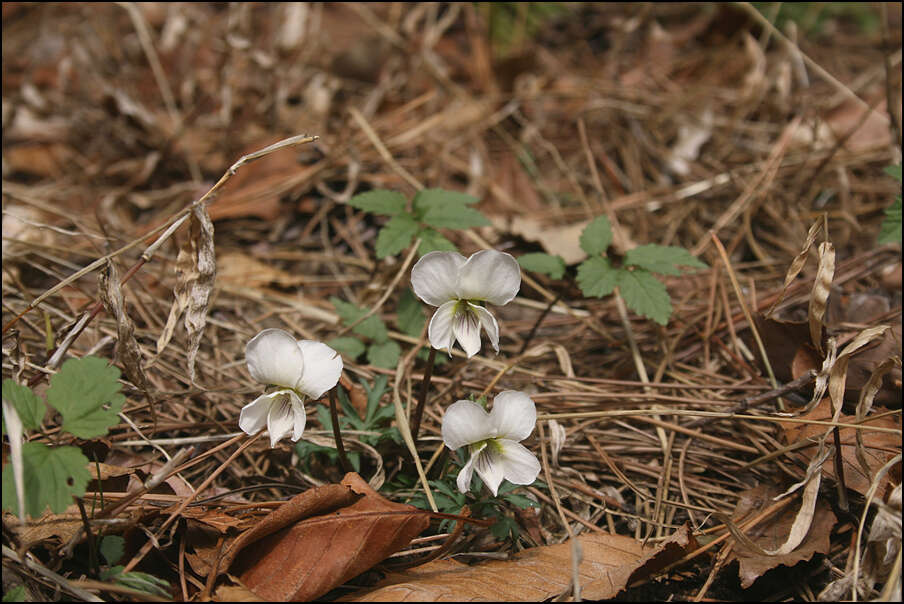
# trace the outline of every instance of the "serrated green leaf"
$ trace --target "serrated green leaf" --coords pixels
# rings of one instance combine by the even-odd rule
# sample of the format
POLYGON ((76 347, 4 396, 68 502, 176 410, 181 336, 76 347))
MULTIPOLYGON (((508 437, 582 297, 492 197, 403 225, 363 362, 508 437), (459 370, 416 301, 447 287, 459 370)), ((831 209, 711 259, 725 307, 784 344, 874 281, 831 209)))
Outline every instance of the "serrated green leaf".
POLYGON ((400 346, 394 341, 389 340, 385 342, 372 344, 368 349, 367 354, 368 362, 375 366, 390 369, 396 368, 401 352, 400 346))
POLYGON ((409 214, 400 214, 390 219, 379 232, 376 243, 376 255, 378 259, 396 255, 410 245, 412 239, 420 229, 419 225, 409 214))
POLYGON ((889 243, 900 243, 902 239, 902 201, 901 196, 898 196, 894 203, 885 210, 885 216, 880 228, 880 233, 878 237, 878 243, 882 244, 889 243))
POLYGON ((50 385, 46 394, 48 403, 61 413, 63 420, 62 429, 80 438, 89 439, 106 434, 109 428, 119 422, 118 415, 125 401, 125 397, 120 391, 121 385, 118 381, 121 374, 120 370, 114 366, 108 365, 107 361, 97 357, 90 356, 80 359, 70 359, 65 362, 59 372, 50 378, 50 385))
POLYGON ((418 249, 418 255, 422 256, 432 251, 457 251, 456 246, 437 231, 430 228, 424 228, 418 235, 421 239, 421 243, 418 249))
MULTIPOLYGON (((63 513, 72 502, 72 496, 83 497, 91 475, 87 468, 88 460, 77 447, 65 446, 51 448, 42 443, 26 442, 23 446, 23 473, 25 480, 25 502, 27 514, 38 519, 49 505, 55 514, 63 513)), ((3 507, 18 515, 18 508, 11 464, 3 467, 2 478, 2 491, 3 507)))
POLYGON ((648 244, 633 248, 626 253, 624 261, 625 265, 637 266, 652 272, 668 275, 677 275, 681 274, 679 266, 698 268, 708 268, 708 266, 683 248, 675 246, 662 246, 654 244, 648 244))
POLYGON ((566 266, 564 260, 559 256, 539 252, 535 253, 530 253, 519 256, 517 259, 522 268, 530 271, 537 272, 548 275, 554 279, 560 279, 564 274, 566 266))
POLYGON ((375 214, 393 216, 404 213, 406 209, 406 198, 402 193, 386 190, 373 190, 353 196, 348 202, 352 207, 375 214))
POLYGON ((22 422, 25 429, 31 430, 35 430, 39 428, 43 419, 46 409, 44 402, 33 393, 31 389, 24 385, 17 384, 13 379, 7 379, 3 381, 2 390, 2 398, 12 404, 22 422))
POLYGON ((669 295, 665 285, 649 272, 642 269, 631 270, 618 270, 618 285, 620 293, 627 306, 638 314, 652 319, 663 326, 667 324, 672 311, 669 295))
MULTIPOLYGON (((378 342, 383 342, 389 339, 387 328, 381 319, 375 315, 372 315, 353 328, 352 331, 357 334, 374 340, 378 342)), ((335 297, 331 297, 330 301, 345 325, 350 325, 366 314, 367 310, 359 308, 353 304, 345 302, 340 299, 335 297)))
POLYGON ((405 288, 400 296, 397 308, 397 324, 402 332, 413 337, 418 337, 422 330, 426 320, 423 310, 422 304, 411 291, 410 289, 405 288))
POLYGON ((490 221, 478 210, 459 203, 449 203, 430 207, 424 214, 422 221, 431 226, 440 228, 463 229, 491 225, 490 221))
POLYGON ((609 219, 605 215, 601 215, 589 223, 582 232, 579 240, 581 248, 592 257, 604 253, 611 243, 612 239, 612 232, 609 219))
POLYGON ((114 565, 124 554, 124 538, 117 535, 107 535, 102 538, 99 549, 104 558, 109 565, 114 565))
POLYGON ((356 338, 346 336, 331 339, 325 343, 334 349, 344 356, 351 360, 356 359, 360 354, 364 352, 366 348, 365 344, 356 338))
POLYGON ((592 256, 579 265, 577 271, 577 282, 585 297, 595 296, 601 298, 611 293, 617 284, 617 277, 619 270, 612 267, 608 259, 598 256, 592 256))
POLYGON ((460 205, 471 205, 477 203, 478 199, 468 194, 436 188, 430 189, 423 189, 416 194, 413 200, 413 206, 418 217, 422 217, 429 209, 436 207, 441 207, 449 204, 460 205))

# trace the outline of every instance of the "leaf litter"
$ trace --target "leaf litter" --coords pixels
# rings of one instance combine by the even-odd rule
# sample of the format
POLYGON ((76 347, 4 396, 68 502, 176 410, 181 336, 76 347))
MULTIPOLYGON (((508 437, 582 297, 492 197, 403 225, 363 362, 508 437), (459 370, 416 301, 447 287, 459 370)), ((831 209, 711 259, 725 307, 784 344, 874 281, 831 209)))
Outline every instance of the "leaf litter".
MULTIPOLYGON (((793 44, 739 5, 578 5, 544 18, 516 47, 502 43, 491 12, 477 5, 145 5, 84 7, 5 3, 4 11, 3 373, 42 392, 46 377, 71 357, 106 356, 123 371, 123 420, 100 440, 63 439, 92 460, 83 481, 105 462, 122 469, 90 482, 83 502, 91 531, 68 499, 27 522, 4 513, 4 541, 30 559, 4 548, 4 591, 24 584, 35 599, 93 594, 116 600, 133 596, 82 563, 104 535, 125 537, 123 568, 166 580, 172 599, 376 598, 381 589, 457 600, 574 597, 571 534, 581 543, 580 586, 584 598, 706 599, 857 597, 875 599, 900 594, 900 416, 900 246, 875 244, 884 212, 901 187, 884 173, 899 151, 900 51, 900 7, 880 7, 884 30, 857 29, 851 20, 832 20, 829 32, 799 31, 793 44), (411 199, 415 185, 468 193, 493 226, 437 231, 466 254, 491 246, 519 256, 542 251, 565 258, 555 279, 527 270, 520 297, 500 311, 502 355, 438 365, 419 440, 422 462, 434 452, 442 411, 454 400, 505 389, 529 390, 556 446, 551 481, 515 491, 539 507, 507 511, 520 534, 503 540, 474 522, 456 533, 412 508, 420 489, 396 480, 411 470, 405 445, 355 432, 362 480, 383 483, 378 494, 349 485, 326 452, 239 442, 235 418, 255 385, 244 369, 243 344, 262 328, 278 327, 308 339, 328 340, 342 329, 332 298, 365 310, 381 298, 402 257, 377 259, 378 237, 389 218, 356 210, 346 203, 354 193, 387 188, 411 199), (604 214, 616 228, 612 258, 646 243, 690 249, 711 268, 664 276, 674 313, 665 327, 632 314, 622 321, 614 297, 583 298, 576 283, 583 227, 604 214), (318 498, 337 488, 335 523, 294 518, 276 530, 261 521, 298 498, 318 498), (374 527, 366 540, 337 536, 311 570, 312 551, 292 536, 297 529, 327 540, 361 521, 342 518, 360 503, 374 527), (540 568, 550 583, 517 589, 521 563, 540 568), (254 155, 260 149, 303 132, 319 137, 315 142, 254 155), (752 520, 740 513, 753 497, 769 512, 752 520), (757 329, 775 374, 771 382, 752 334, 757 329), (792 581, 770 581, 784 566, 799 571, 792 581), (710 229, 726 247, 728 263, 715 253, 710 229), (186 209, 191 217, 160 236, 186 209)), ((409 361, 389 370, 348 358, 342 380, 359 412, 368 404, 357 382, 388 374, 398 391, 381 394, 380 407, 413 399, 424 363, 413 355, 417 337, 396 331, 397 302, 389 297, 373 315, 409 361)), ((332 433, 311 414, 305 436, 311 446, 329 447, 332 433)), ((30 440, 53 443, 61 419, 48 414, 30 440)), ((442 458, 429 478, 451 475, 442 458)))

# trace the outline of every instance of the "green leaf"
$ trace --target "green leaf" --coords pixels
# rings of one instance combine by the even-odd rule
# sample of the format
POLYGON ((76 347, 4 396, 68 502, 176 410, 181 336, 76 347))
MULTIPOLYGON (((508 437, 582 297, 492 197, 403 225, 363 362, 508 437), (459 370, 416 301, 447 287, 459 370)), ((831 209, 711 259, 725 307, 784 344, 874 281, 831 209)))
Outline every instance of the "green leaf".
POLYGON ((46 409, 44 402, 33 393, 31 389, 24 385, 17 384, 13 379, 5 379, 2 385, 2 398, 12 404, 20 418, 25 429, 31 430, 35 430, 39 428, 43 419, 46 409))
POLYGON ((404 195, 398 192, 379 189, 381 190, 374 190, 359 194, 351 198, 348 203, 353 207, 368 212, 380 215, 388 215, 393 216, 404 213, 406 209, 406 199, 404 195))
POLYGON ((589 223, 582 233, 579 240, 581 248, 590 256, 597 256, 605 252, 612 240, 612 232, 609 220, 605 215, 601 215, 589 223))
POLYGON ((638 269, 632 271, 624 270, 618 270, 618 284, 619 290, 627 306, 638 314, 652 319, 663 326, 667 324, 672 311, 669 295, 665 285, 646 270, 638 269))
POLYGON ((579 265, 577 271, 577 282, 585 297, 595 296, 601 298, 611 293, 617 284, 617 277, 619 270, 612 267, 608 259, 600 256, 592 256, 579 265))
MULTIPOLYGON (((389 337, 387 329, 384 323, 376 315, 372 315, 353 328, 353 332, 365 337, 370 338, 378 342, 382 342, 387 341, 389 337)), ((330 300, 345 325, 350 325, 366 314, 367 310, 359 308, 353 304, 345 302, 340 299, 332 296, 330 300)))
POLYGON ((121 373, 118 368, 108 365, 106 360, 91 355, 80 359, 71 359, 66 361, 59 372, 50 378, 50 385, 46 394, 48 403, 61 413, 63 420, 62 429, 80 438, 89 439, 106 434, 109 428, 119 422, 118 414, 125 401, 125 397, 120 391, 121 385, 118 381, 121 373))
POLYGON ((352 360, 356 359, 361 354, 365 351, 366 347, 359 339, 351 337, 338 337, 327 341, 326 344, 336 350, 342 355, 352 360))
POLYGON ((101 572, 101 579, 105 581, 113 581, 120 584, 145 593, 165 598, 170 598, 170 584, 166 581, 150 574, 136 571, 127 572, 123 572, 124 566, 115 566, 107 570, 101 572))
POLYGON ((548 275, 554 279, 561 279, 565 271, 565 261, 559 256, 539 252, 525 254, 518 257, 518 261, 523 269, 548 275))
POLYGON ((372 344, 369 348, 367 354, 368 362, 374 366, 391 369, 396 368, 401 352, 400 346, 394 341, 389 340, 384 342, 372 344))
MULTIPOLYGON (((65 446, 51 448, 42 443, 26 442, 23 446, 23 474, 25 478, 25 502, 27 514, 38 519, 49 505, 52 511, 57 514, 63 513, 69 505, 73 503, 72 496, 83 497, 91 475, 87 467, 89 461, 77 447, 65 446)), ((18 515, 18 509, 12 468, 10 463, 2 469, 2 493, 3 507, 18 515)))
POLYGON ((898 196, 893 204, 885 210, 885 217, 881 225, 878 239, 878 243, 882 244, 889 243, 900 243, 902 239, 902 201, 901 196, 898 196))
POLYGON ((420 228, 417 222, 408 214, 400 214, 390 219, 379 232, 376 243, 376 255, 378 259, 396 255, 407 247, 420 228))
POLYGON ((426 321, 421 303, 409 288, 405 288, 399 299, 397 310, 397 324, 402 332, 413 337, 418 337, 420 334, 426 321))
POLYGON ((423 216, 425 212, 434 207, 440 207, 451 204, 456 205, 471 205, 477 203, 479 200, 473 196, 458 192, 435 188, 432 189, 423 189, 416 194, 413 200, 413 205, 418 216, 423 216))
POLYGON ((902 182, 902 165, 891 165, 884 168, 884 172, 889 175, 896 179, 899 183, 902 182))
POLYGON ((2 599, 2 602, 25 602, 26 593, 24 585, 18 585, 5 592, 2 599))
POLYGON ((437 231, 431 228, 425 228, 418 234, 422 241, 417 251, 420 257, 432 251, 457 251, 456 246, 437 231))
POLYGON ((117 535, 107 535, 102 538, 99 549, 104 558, 109 565, 113 565, 120 560, 124 554, 124 538, 117 535))
POLYGON ((428 208, 422 218, 423 222, 434 227, 457 229, 465 229, 473 227, 488 226, 490 222, 482 213, 475 209, 459 203, 449 203, 428 208))
POLYGON ((673 246, 662 246, 654 244, 649 244, 633 248, 626 253, 624 261, 625 265, 637 266, 652 272, 668 275, 677 275, 681 273, 679 266, 698 268, 707 268, 709 267, 684 248, 673 246))

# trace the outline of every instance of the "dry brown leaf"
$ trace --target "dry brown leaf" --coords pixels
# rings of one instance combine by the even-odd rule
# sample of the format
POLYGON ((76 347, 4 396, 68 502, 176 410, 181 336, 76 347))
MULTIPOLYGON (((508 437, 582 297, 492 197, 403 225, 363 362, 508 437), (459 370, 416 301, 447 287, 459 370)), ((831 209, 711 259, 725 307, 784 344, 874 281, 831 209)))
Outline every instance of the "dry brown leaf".
POLYGON ((221 282, 230 283, 247 287, 256 287, 274 284, 284 287, 291 287, 301 285, 305 280, 304 276, 294 275, 239 252, 228 252, 217 258, 218 268, 218 277, 221 282))
POLYGON ((808 322, 782 321, 757 313, 754 317, 755 324, 762 340, 774 374, 777 380, 785 383, 797 378, 812 369, 819 369, 821 362, 821 357, 810 341, 811 337, 808 322))
POLYGON ((265 600, 278 601, 294 601, 315 599, 349 579, 365 571, 405 546, 429 525, 429 514, 410 506, 389 501, 372 489, 356 473, 348 473, 339 485, 326 485, 302 494, 271 514, 257 527, 242 535, 227 556, 225 568, 234 555, 233 572, 239 575, 243 584, 265 600))
MULTIPOLYGON (((739 574, 743 588, 748 588, 766 572, 780 565, 792 567, 799 562, 809 560, 816 553, 828 553, 830 546, 830 532, 837 520, 828 503, 821 499, 817 501, 809 531, 801 544, 789 553, 781 555, 764 555, 746 548, 742 543, 735 543, 732 556, 739 561, 739 574)), ((782 509, 777 516, 770 517, 759 525, 745 530, 745 535, 761 548, 769 550, 775 549, 785 542, 798 514, 797 506, 791 505, 782 509)), ((737 524, 751 515, 760 511, 772 503, 772 498, 781 492, 777 487, 762 484, 742 492, 732 519, 737 524)))
MULTIPOLYGON (((572 572, 570 543, 529 548, 512 559, 470 566, 450 560, 438 560, 401 573, 392 573, 374 589, 348 597, 342 601, 540 601, 570 592, 572 572)), ((630 583, 641 579, 681 557, 685 553, 696 548, 696 543, 686 524, 668 540, 656 546, 645 546, 638 540, 624 536, 595 533, 578 537, 583 553, 583 558, 579 568, 582 597, 589 600, 613 598, 630 583)))
POLYGON ((126 375, 133 384, 147 394, 149 383, 143 368, 142 357, 138 344, 134 334, 135 326, 125 307, 120 278, 114 262, 108 261, 105 270, 101 271, 99 275, 100 296, 106 310, 115 320, 117 327, 117 344, 115 352, 116 360, 122 367, 126 375))
POLYGON ((543 221, 527 216, 515 216, 509 225, 505 225, 503 220, 496 221, 498 226, 522 237, 527 240, 539 242, 548 254, 561 256, 566 264, 573 264, 586 258, 587 254, 580 246, 579 240, 582 232, 589 222, 589 220, 562 226, 551 226, 543 221))

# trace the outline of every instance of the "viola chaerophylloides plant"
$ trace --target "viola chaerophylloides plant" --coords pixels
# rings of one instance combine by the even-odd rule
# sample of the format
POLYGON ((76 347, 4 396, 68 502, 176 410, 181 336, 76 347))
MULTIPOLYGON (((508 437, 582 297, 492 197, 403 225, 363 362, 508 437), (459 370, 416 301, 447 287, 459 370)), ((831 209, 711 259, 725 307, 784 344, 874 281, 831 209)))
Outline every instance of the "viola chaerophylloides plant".
MULTIPOLYGON (((627 306, 639 314, 655 321, 661 325, 667 324, 672 312, 671 301, 665 285, 653 274, 668 275, 680 275, 681 267, 696 268, 709 267, 682 247, 649 244, 639 246, 627 251, 619 267, 614 264, 607 251, 612 241, 612 229, 607 216, 599 216, 586 226, 580 238, 581 248, 590 256, 577 267, 577 282, 584 296, 601 298, 612 293, 617 287, 627 306)), ((560 257, 542 253, 532 253, 519 257, 519 262, 525 269, 547 274, 554 278, 560 278, 564 275, 565 263, 560 257)))
MULTIPOLYGON (((25 431, 41 431, 48 405, 60 414, 62 420, 61 431, 82 439, 91 439, 105 435, 111 427, 119 422, 118 415, 125 401, 119 381, 120 370, 101 358, 87 356, 80 359, 68 359, 58 372, 52 376, 46 394, 46 403, 28 387, 7 378, 2 384, 2 394, 4 413, 3 431, 8 434, 14 448, 21 440, 25 431)), ((52 513, 63 513, 74 497, 83 497, 91 477, 88 460, 78 447, 66 445, 54 446, 32 440, 21 445, 22 475, 24 482, 24 510, 29 515, 37 519, 49 505, 52 513)), ((3 466, 2 479, 3 508, 19 513, 17 491, 12 463, 3 466)))

